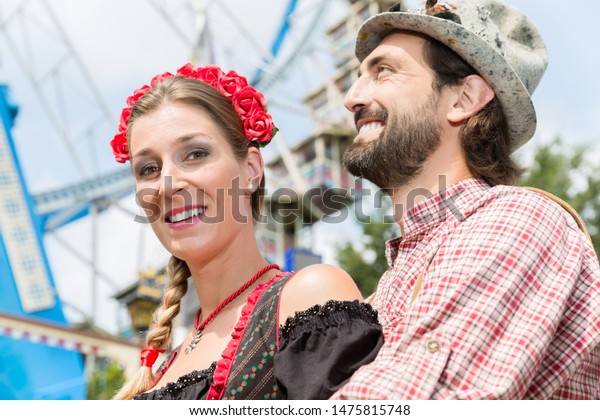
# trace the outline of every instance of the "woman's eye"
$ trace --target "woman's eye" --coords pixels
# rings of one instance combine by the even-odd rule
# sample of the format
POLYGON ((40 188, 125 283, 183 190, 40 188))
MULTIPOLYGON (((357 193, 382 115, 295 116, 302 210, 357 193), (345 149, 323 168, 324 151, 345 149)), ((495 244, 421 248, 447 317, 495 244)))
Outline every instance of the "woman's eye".
POLYGON ((196 150, 190 151, 187 155, 187 160, 199 160, 204 158, 209 155, 209 151, 203 149, 201 150, 196 150))
POLYGON ((142 177, 148 177, 155 173, 159 171, 161 169, 156 165, 146 165, 141 168, 139 172, 139 176, 142 177))

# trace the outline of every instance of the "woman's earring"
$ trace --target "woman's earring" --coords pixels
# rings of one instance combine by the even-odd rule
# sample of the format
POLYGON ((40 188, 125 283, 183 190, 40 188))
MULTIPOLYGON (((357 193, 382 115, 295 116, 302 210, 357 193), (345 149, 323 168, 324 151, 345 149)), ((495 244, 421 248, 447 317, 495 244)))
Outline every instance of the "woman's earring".
POLYGON ((248 184, 247 189, 250 193, 253 193, 254 191, 254 183, 251 179, 248 184))

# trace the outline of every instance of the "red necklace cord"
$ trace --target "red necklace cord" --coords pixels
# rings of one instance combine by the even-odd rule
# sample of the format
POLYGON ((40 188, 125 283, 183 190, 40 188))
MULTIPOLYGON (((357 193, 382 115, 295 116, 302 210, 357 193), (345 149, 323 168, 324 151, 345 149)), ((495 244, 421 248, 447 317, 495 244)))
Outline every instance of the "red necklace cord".
POLYGON ((269 264, 256 273, 252 278, 219 304, 205 320, 199 325, 198 325, 201 312, 201 307, 198 311, 194 320, 194 327, 196 332, 191 341, 185 349, 185 354, 188 354, 196 347, 202 336, 203 330, 214 317, 226 306, 254 283, 266 272, 271 269, 279 269, 278 264, 269 264))
POLYGON ((276 264, 270 264, 262 268, 262 269, 258 272, 248 281, 219 304, 217 308, 214 309, 206 319, 204 319, 200 325, 198 324, 202 309, 200 308, 197 313, 194 320, 194 328, 198 331, 202 331, 206 326, 221 310, 242 293, 254 283, 266 272, 272 269, 276 269, 278 270, 281 268, 276 264))

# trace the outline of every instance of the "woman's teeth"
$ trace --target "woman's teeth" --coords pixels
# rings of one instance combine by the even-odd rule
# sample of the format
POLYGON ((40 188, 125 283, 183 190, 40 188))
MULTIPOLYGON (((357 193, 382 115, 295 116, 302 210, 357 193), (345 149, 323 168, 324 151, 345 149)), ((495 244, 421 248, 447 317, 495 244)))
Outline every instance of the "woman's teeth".
POLYGON ((204 213, 205 209, 203 208, 194 208, 189 210, 173 214, 173 215, 167 218, 167 220, 171 223, 176 223, 187 219, 193 217, 197 216, 204 213))

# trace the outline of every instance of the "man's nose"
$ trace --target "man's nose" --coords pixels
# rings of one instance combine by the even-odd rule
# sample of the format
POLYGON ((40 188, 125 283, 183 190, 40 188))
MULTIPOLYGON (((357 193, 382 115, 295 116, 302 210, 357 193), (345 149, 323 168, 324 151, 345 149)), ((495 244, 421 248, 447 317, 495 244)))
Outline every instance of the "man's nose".
POLYGON ((361 76, 354 82, 345 96, 344 105, 349 111, 354 113, 364 107, 368 107, 372 101, 372 88, 371 84, 365 76, 361 76))

